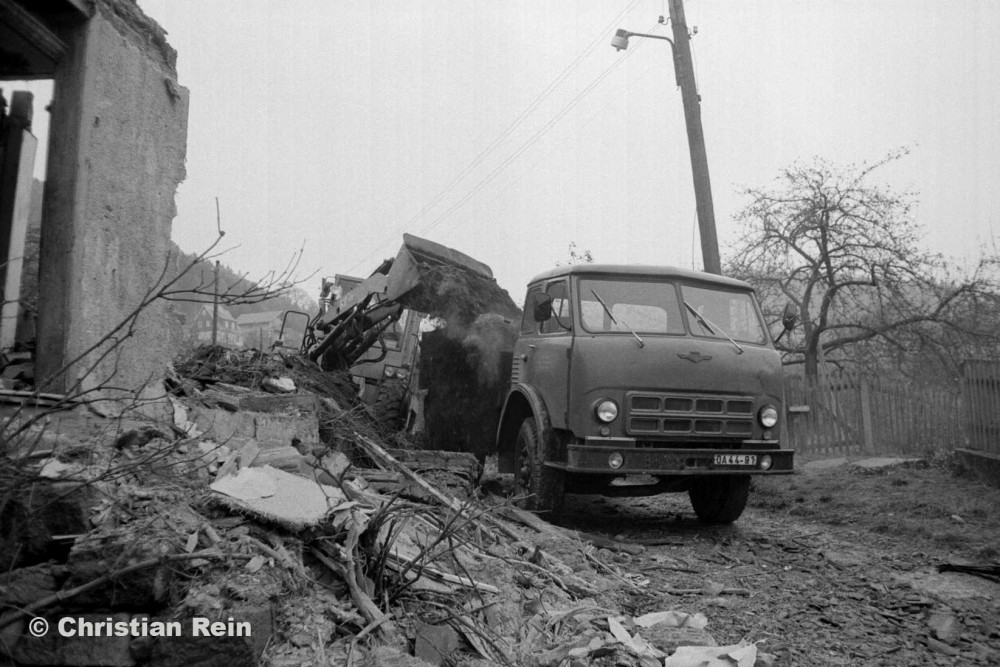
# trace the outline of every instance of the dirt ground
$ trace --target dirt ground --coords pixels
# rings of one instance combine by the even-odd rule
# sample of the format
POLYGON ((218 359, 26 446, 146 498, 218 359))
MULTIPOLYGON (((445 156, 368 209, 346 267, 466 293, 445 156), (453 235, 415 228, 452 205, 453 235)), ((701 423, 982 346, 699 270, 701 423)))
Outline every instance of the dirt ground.
POLYGON ((1000 583, 972 574, 937 571, 943 563, 987 564, 1000 563, 1000 491, 955 475, 947 459, 868 472, 851 465, 756 480, 750 506, 737 524, 719 528, 698 523, 685 494, 638 498, 568 497, 564 526, 630 541, 659 542, 638 555, 614 554, 622 569, 644 574, 649 584, 624 585, 612 594, 625 612, 639 614, 667 609, 704 613, 710 620, 707 629, 720 644, 749 640, 778 657, 777 665, 927 665, 1000 664, 1000 583))

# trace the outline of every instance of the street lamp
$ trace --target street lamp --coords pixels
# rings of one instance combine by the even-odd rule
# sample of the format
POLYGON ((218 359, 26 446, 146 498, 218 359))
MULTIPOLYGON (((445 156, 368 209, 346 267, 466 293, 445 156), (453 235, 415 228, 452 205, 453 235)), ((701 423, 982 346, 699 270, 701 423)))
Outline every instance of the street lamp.
MULTIPOLYGON (((676 50, 674 42, 668 37, 661 35, 631 32, 623 29, 618 29, 615 35, 612 39, 611 45, 618 51, 626 50, 628 47, 628 41, 630 37, 641 37, 665 40, 670 44, 673 57, 676 59, 676 50)), ((678 86, 680 86, 680 81, 677 73, 676 62, 675 65, 675 80, 678 86)))
MULTIPOLYGON (((721 275, 721 267, 707 159, 700 113, 700 99, 695 84, 689 43, 690 39, 685 23, 682 0, 670 0, 670 17, 674 40, 662 35, 637 33, 618 28, 610 44, 618 51, 627 49, 629 37, 641 37, 664 40, 670 43, 674 62, 675 81, 681 89, 691 161, 702 250, 704 271, 721 275)), ((665 22, 662 16, 660 22, 665 22)))

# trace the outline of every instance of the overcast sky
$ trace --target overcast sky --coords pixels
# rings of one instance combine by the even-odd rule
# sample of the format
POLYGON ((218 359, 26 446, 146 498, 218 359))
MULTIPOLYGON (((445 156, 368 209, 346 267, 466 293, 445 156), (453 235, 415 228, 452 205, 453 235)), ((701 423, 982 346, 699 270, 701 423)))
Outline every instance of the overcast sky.
MULTIPOLYGON (((491 265, 498 280, 518 302, 527 279, 567 258, 571 240, 602 262, 701 266, 689 156, 681 101, 666 42, 636 39, 620 54, 609 45, 615 28, 670 34, 656 19, 669 11, 664 0, 349 1, 345 0, 139 0, 144 11, 163 26, 178 55, 179 80, 190 92, 186 181, 180 186, 173 238, 187 251, 199 251, 214 239, 216 196, 220 199, 226 241, 240 245, 222 261, 256 275, 280 267, 304 243, 303 272, 366 274, 398 249, 404 230, 449 245, 491 265)), ((894 187, 919 191, 918 221, 926 228, 928 246, 960 259, 974 256, 1000 229, 1000 2, 957 0, 778 1, 687 0, 687 23, 699 29, 692 42, 722 254, 738 233, 732 218, 745 204, 740 188, 770 184, 783 166, 818 155, 840 163, 873 161, 904 145, 913 152, 883 175, 894 187)))

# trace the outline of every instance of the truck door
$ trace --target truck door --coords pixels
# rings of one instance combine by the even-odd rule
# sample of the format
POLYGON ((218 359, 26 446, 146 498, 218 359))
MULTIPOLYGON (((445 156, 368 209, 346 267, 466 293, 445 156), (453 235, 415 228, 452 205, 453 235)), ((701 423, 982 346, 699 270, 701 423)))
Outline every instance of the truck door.
MULTIPOLYGON (((535 323, 535 329, 529 334, 522 332, 515 355, 515 365, 520 369, 520 380, 535 387, 543 397, 553 426, 559 428, 567 428, 567 416, 570 350, 572 342, 572 329, 573 323, 567 279, 563 278, 546 283, 543 290, 553 298, 553 317, 539 324, 535 323)), ((528 295, 529 303, 533 292, 538 290, 531 290, 528 295)), ((526 307, 526 316, 530 319, 531 313, 526 307)))

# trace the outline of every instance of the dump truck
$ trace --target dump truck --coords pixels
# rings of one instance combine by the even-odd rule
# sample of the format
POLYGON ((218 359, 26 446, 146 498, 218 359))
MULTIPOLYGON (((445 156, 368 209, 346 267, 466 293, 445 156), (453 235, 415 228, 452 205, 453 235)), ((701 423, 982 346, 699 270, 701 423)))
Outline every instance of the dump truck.
MULTIPOLYGON (((566 492, 614 495, 644 495, 667 492, 687 492, 697 517, 707 523, 730 523, 739 518, 747 504, 751 475, 785 475, 793 471, 793 451, 783 446, 783 369, 753 290, 746 282, 705 273, 668 267, 580 264, 555 268, 532 279, 527 288, 520 328, 513 352, 510 385, 499 422, 496 445, 500 472, 513 473, 517 493, 525 497, 528 509, 558 515, 566 492)), ((788 310, 785 329, 795 326, 788 310)))

